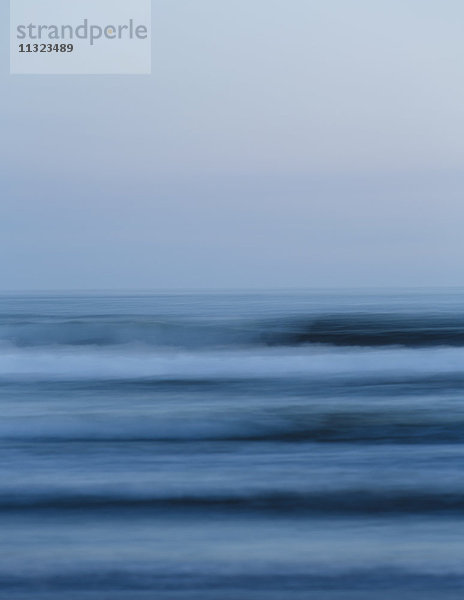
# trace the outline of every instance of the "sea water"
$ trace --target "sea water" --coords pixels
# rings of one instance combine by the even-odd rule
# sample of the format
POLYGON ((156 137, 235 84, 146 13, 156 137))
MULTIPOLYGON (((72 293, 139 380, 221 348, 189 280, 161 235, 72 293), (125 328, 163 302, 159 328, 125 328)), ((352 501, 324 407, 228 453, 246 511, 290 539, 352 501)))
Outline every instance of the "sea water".
POLYGON ((462 598, 464 587, 464 291, 284 292, 279 293, 4 295, 0 299, 0 599, 198 600, 403 599, 462 598))

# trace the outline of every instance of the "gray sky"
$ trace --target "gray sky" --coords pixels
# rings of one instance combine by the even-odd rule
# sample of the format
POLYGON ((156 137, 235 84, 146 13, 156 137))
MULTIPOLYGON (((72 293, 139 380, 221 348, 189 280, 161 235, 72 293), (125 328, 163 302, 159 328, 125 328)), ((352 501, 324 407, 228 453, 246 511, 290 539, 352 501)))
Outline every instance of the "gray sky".
POLYGON ((457 0, 153 0, 153 76, 9 76, 8 71, 8 6, 2 2, 0 18, 4 26, 1 78, 0 289, 130 289, 343 286, 464 285, 464 165, 464 2, 457 0))

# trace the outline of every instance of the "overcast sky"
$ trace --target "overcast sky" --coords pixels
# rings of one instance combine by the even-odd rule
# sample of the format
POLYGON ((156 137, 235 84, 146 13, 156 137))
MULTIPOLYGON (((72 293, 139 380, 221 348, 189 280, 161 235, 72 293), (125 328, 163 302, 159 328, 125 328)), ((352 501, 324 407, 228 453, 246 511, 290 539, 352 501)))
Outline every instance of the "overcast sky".
POLYGON ((10 76, 8 72, 8 6, 2 2, 0 17, 4 30, 1 41, 0 289, 125 289, 464 285, 464 2, 458 0, 163 0, 153 0, 153 72, 151 76, 10 76))

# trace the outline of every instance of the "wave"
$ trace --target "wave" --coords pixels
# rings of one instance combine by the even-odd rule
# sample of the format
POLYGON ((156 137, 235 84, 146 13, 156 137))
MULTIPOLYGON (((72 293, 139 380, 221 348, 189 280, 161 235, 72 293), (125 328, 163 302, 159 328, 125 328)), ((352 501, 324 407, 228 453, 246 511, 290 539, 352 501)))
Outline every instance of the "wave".
POLYGON ((192 412, 185 408, 177 407, 175 416, 164 416, 156 411, 153 415, 148 411, 142 416, 135 417, 126 412, 118 418, 107 414, 44 416, 4 418, 0 424, 0 441, 11 441, 59 443, 169 443, 216 442, 347 443, 456 444, 464 442, 464 416, 461 411, 451 410, 449 415, 443 412, 443 407, 418 412, 414 409, 404 410, 392 408, 381 410, 334 408, 296 406, 267 410, 259 407, 249 410, 234 411, 230 406, 213 408, 209 406, 192 412))
POLYGON ((131 509, 152 509, 166 511, 202 510, 235 511, 256 511, 286 513, 349 514, 397 514, 464 513, 464 491, 421 490, 416 487, 412 489, 348 489, 305 493, 282 491, 272 491, 256 493, 204 495, 135 495, 120 493, 72 494, 60 493, 20 495, 4 493, 0 499, 0 511, 50 509, 54 510, 131 509))
POLYGON ((298 348, 267 348, 240 350, 221 350, 197 352, 183 351, 165 351, 143 348, 21 348, 11 347, 0 347, 0 380, 71 381, 76 380, 113 381, 141 379, 163 381, 192 381, 282 378, 359 378, 361 373, 365 379, 378 375, 391 376, 395 379, 407 377, 425 377, 450 375, 457 379, 462 374, 464 362, 464 348, 393 349, 354 349, 325 349, 320 347, 298 348))
POLYGON ((152 566, 145 568, 128 564, 103 564, 93 568, 85 564, 72 568, 60 564, 55 570, 47 569, 43 571, 29 570, 19 573, 0 573, 0 588, 9 591, 9 599, 18 598, 14 592, 26 593, 35 598, 78 598, 73 594, 83 592, 86 598, 108 597, 120 599, 152 598, 155 593, 161 598, 200 600, 217 600, 218 596, 232 600, 242 600, 245 596, 265 600, 281 600, 283 596, 290 599, 306 599, 315 592, 320 599, 337 598, 364 600, 388 600, 393 592, 404 600, 440 598, 447 600, 455 600, 460 597, 464 583, 464 576, 459 568, 438 567, 427 573, 417 565, 408 565, 403 568, 386 566, 338 567, 308 563, 305 569, 272 563, 266 568, 253 562, 246 568, 229 564, 226 569, 218 561, 210 568, 187 562, 180 562, 175 570, 168 562, 162 569, 152 566), (138 596, 144 590, 148 595, 138 596))
POLYGON ((409 315, 403 314, 342 314, 340 315, 327 315, 308 320, 297 320, 293 323, 289 322, 283 324, 283 330, 279 332, 270 331, 267 342, 272 345, 286 345, 323 344, 346 347, 361 346, 367 347, 400 346, 412 348, 442 346, 450 346, 459 347, 464 346, 464 316, 409 315))
POLYGON ((257 320, 244 319, 212 320, 199 319, 195 320, 149 316, 101 316, 68 318, 64 319, 40 316, 17 319, 3 317, 0 323, 0 343, 21 347, 54 346, 115 346, 136 344, 162 348, 201 349, 225 347, 266 346, 298 346, 312 344, 320 344, 344 347, 362 346, 366 347, 399 346, 414 348, 441 346, 464 347, 464 315, 449 315, 379 314, 363 313, 358 314, 333 314, 304 317, 292 317, 257 320))
POLYGON ((12 321, 11 319, 0 325, 0 342, 19 347, 56 346, 117 346, 135 344, 157 347, 189 348, 212 347, 245 343, 247 339, 246 332, 241 334, 240 328, 215 326, 208 323, 178 319, 172 320, 153 317, 128 316, 114 317, 97 316, 93 317, 78 317, 67 319, 48 318, 37 316, 36 318, 12 321))

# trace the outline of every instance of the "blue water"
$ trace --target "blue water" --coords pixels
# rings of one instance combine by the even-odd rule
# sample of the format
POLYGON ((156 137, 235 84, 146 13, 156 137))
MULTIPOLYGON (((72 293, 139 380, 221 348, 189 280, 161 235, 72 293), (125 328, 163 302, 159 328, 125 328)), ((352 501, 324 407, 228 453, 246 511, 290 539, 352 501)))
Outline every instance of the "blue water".
POLYGON ((464 593, 464 291, 393 292, 130 295, 0 296, 0 599, 142 600, 260 600, 315 600, 458 599, 464 593))

